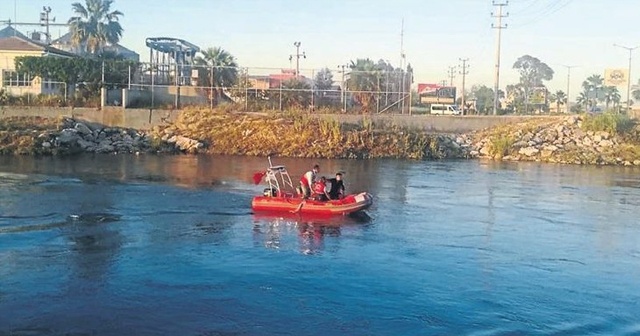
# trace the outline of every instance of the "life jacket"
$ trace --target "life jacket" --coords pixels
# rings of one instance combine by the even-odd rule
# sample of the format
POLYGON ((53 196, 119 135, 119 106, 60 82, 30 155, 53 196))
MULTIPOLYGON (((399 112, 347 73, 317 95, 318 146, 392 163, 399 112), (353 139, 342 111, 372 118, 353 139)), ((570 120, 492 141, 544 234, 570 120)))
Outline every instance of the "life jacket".
POLYGON ((320 182, 316 182, 314 186, 313 191, 315 194, 319 194, 321 195, 325 193, 326 185, 325 183, 320 182))

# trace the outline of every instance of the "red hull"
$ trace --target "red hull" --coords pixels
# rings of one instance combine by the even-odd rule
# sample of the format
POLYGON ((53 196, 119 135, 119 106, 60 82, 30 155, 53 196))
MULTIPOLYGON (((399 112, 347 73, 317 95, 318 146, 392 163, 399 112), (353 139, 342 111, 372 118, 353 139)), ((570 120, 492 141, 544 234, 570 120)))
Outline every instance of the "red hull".
POLYGON ((325 215, 325 216, 334 215, 345 215, 366 209, 372 205, 373 200, 370 194, 364 192, 359 194, 354 194, 348 195, 340 200, 332 200, 325 202, 310 200, 304 200, 299 197, 287 196, 281 197, 259 196, 254 197, 252 201, 252 209, 255 211, 272 212, 295 212, 303 201, 304 203, 298 213, 306 214, 325 215))

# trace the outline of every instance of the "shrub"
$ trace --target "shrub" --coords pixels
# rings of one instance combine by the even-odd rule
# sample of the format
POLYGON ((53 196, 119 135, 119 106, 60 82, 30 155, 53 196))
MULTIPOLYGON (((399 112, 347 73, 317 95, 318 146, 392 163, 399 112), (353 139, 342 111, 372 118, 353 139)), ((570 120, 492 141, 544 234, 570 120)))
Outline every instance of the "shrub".
POLYGON ((514 139, 508 135, 496 135, 490 139, 489 150, 490 148, 490 154, 495 157, 499 157, 501 158, 507 155, 514 143, 514 139))
POLYGON ((608 132, 612 134, 617 133, 621 134, 632 130, 634 126, 634 122, 626 115, 607 113, 585 116, 582 126, 583 130, 596 132, 601 131, 608 132))

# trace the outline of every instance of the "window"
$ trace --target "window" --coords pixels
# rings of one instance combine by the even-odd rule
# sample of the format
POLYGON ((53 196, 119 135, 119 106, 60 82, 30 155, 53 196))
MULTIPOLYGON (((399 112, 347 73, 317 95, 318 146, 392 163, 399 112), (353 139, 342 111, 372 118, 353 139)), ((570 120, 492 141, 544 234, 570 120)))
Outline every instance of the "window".
POLYGON ((27 74, 19 74, 15 71, 8 70, 4 70, 2 74, 2 80, 3 86, 8 87, 22 87, 31 86, 31 82, 34 77, 27 74))

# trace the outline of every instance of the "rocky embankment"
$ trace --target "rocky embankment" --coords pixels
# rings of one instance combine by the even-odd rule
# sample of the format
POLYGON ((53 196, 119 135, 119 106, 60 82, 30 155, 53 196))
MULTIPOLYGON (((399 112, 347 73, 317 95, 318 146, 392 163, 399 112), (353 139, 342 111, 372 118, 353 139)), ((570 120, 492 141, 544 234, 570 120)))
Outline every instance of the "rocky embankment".
POLYGON ((41 118, 14 118, 12 119, 4 120, 0 126, 0 153, 5 154, 34 155, 66 155, 82 153, 132 153, 163 152, 168 153, 184 151, 193 151, 204 146, 200 142, 180 136, 175 136, 165 139, 160 139, 144 132, 129 128, 107 127, 98 124, 82 122, 69 118, 55 121, 41 118))
POLYGON ((640 166, 640 130, 632 121, 616 116, 572 116, 557 119, 535 118, 523 123, 506 125, 468 134, 431 134, 390 125, 375 125, 365 119, 358 125, 344 125, 332 120, 321 120, 301 115, 274 115, 264 116, 217 113, 196 110, 183 112, 175 123, 156 128, 146 133, 137 130, 103 126, 66 118, 61 120, 33 119, 0 120, 0 154, 59 155, 81 153, 188 153, 263 156, 272 155, 285 157, 366 159, 373 158, 390 158, 422 160, 476 158, 511 161, 531 161, 570 164, 583 164, 640 166))
POLYGON ((456 142, 463 147, 468 148, 470 157, 475 157, 511 161, 531 161, 568 164, 583 164, 640 166, 640 146, 631 138, 637 128, 628 129, 626 134, 622 135, 615 130, 604 131, 600 130, 593 131, 584 129, 586 118, 594 118, 582 116, 569 116, 560 121, 529 122, 525 123, 505 126, 457 137, 456 142))
POLYGON ((94 124, 88 123, 84 123, 71 119, 64 119, 62 123, 62 129, 58 132, 48 132, 40 134, 38 137, 42 139, 42 147, 46 149, 61 150, 71 152, 108 153, 126 153, 145 152, 151 149, 151 142, 147 135, 141 132, 132 129, 114 128, 104 128, 94 124))

